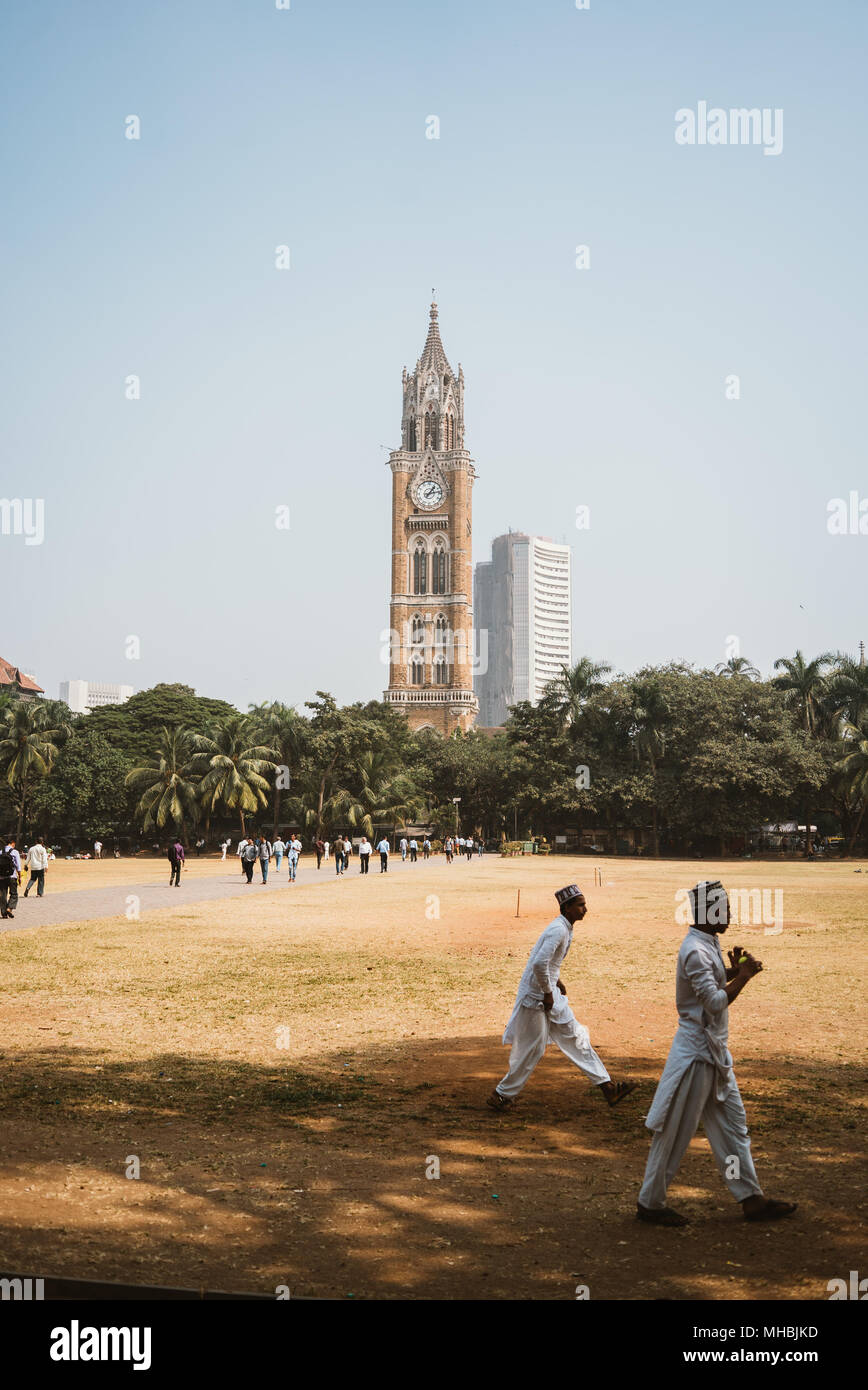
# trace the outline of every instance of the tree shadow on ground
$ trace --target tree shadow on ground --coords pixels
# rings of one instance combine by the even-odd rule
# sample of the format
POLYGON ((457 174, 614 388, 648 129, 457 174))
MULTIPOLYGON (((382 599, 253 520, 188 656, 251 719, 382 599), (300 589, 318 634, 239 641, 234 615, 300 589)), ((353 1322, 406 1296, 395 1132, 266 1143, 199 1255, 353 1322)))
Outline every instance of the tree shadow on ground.
POLYGON ((295 1295, 367 1298, 572 1299, 586 1285, 592 1299, 826 1298, 828 1281, 858 1268, 862 1156, 856 1145, 864 1083, 856 1069, 773 1057, 737 1066, 760 1180, 768 1192, 800 1201, 797 1217, 772 1226, 746 1224, 720 1179, 704 1138, 693 1141, 670 1196, 692 1223, 677 1232, 638 1225, 634 1209, 650 1138, 642 1123, 660 1070, 660 1058, 606 1056, 613 1076, 630 1075, 642 1083, 635 1096, 613 1111, 555 1049, 549 1049, 514 1110, 498 1116, 484 1108, 485 1096, 504 1071, 508 1052, 489 1037, 418 1039, 269 1066, 170 1053, 112 1063, 96 1050, 54 1047, 6 1056, 0 1089, 5 1162, 0 1220, 6 1267, 33 1274, 258 1292, 286 1284, 295 1295), (139 1180, 125 1177, 131 1156, 141 1163, 139 1180))

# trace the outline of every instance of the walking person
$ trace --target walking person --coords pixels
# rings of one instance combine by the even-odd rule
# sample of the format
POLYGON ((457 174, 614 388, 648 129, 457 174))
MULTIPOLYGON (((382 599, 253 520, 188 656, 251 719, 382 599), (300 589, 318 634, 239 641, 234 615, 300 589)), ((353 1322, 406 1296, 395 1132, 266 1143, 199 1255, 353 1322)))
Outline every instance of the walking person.
POLYGON ((418 844, 416 838, 411 838, 409 843, 410 855, 410 859, 411 863, 417 863, 417 858, 418 844))
POLYGON ((0 917, 12 919, 18 902, 18 887, 20 871, 20 859, 13 838, 0 852, 0 917))
POLYGON ((335 839, 333 843, 336 876, 341 876, 344 868, 344 859, 343 840, 340 834, 335 839))
POLYGON ((297 868, 302 847, 302 842, 295 832, 291 832, 290 838, 287 844, 287 850, 289 881, 292 882, 296 881, 297 868))
POLYGON ((257 853, 259 861, 261 873, 261 881, 263 885, 267 883, 269 866, 272 853, 272 846, 265 836, 261 836, 257 842, 257 853))
POLYGON ((42 897, 44 893, 45 874, 48 863, 48 853, 41 839, 37 838, 27 851, 26 864, 30 872, 30 878, 22 896, 27 897, 31 888, 36 884, 38 897, 42 897))
POLYGON ((325 862, 327 863, 329 859, 330 853, 330 843, 327 839, 323 843, 323 857, 325 862))
POLYGON ((728 1048, 728 1008, 748 982, 762 971, 762 963, 738 946, 729 952, 730 968, 725 967, 718 937, 727 930, 731 919, 728 896, 720 880, 699 882, 688 894, 693 922, 680 946, 676 968, 676 1006, 679 1017, 678 1028, 645 1123, 653 1137, 637 1205, 638 1219, 663 1226, 684 1226, 689 1219, 665 1205, 667 1192, 687 1148, 701 1121, 723 1180, 749 1221, 773 1220, 791 1215, 798 1208, 796 1203, 770 1199, 764 1196, 755 1172, 745 1111, 733 1070, 733 1061, 728 1048))
POLYGON ((371 844, 367 837, 363 836, 359 846, 360 874, 368 874, 369 868, 370 857, 372 850, 371 844))
POLYGON ((317 837, 314 841, 314 850, 316 857, 316 867, 319 871, 325 851, 325 843, 321 838, 317 837))
POLYGON ((377 849, 380 855, 381 870, 381 874, 388 872, 389 843, 387 838, 383 836, 377 846, 377 849))
POLYGON ((102 849, 103 848, 101 840, 95 840, 94 845, 94 859, 101 859, 102 849))
POLYGON ((344 835, 344 871, 346 872, 349 868, 350 858, 353 851, 353 845, 352 840, 349 835, 344 835))
POLYGON ((273 843, 273 851, 275 859, 275 871, 279 874, 284 853, 287 852, 287 845, 282 838, 279 831, 278 836, 273 843))
POLYGON ((201 852, 205 849, 206 843, 204 838, 200 837, 196 842, 195 847, 197 857, 201 857, 201 852))
POLYGON ((237 852, 241 865, 241 870, 242 876, 246 873, 245 864, 245 850, 249 842, 246 836, 244 836, 238 841, 237 852))
POLYGON ((221 844, 221 862, 225 861, 228 849, 231 843, 231 839, 228 836, 221 844))
POLYGON ((240 852, 242 867, 242 872, 246 877, 246 881, 249 886, 252 882, 254 865, 258 856, 257 846, 252 839, 246 839, 240 852))
POLYGON ((469 863, 472 859, 474 847, 474 842, 472 837, 466 839, 465 844, 466 855, 469 863))
POLYGON ((169 845, 167 853, 171 868, 170 877, 170 886, 180 886, 181 867, 185 860, 185 852, 179 836, 176 840, 169 845))
POLYGON ((430 858, 431 850, 431 840, 426 836, 423 841, 423 857, 426 861, 430 858))
POLYGON ((447 864, 451 864, 453 855, 453 841, 450 835, 444 842, 444 850, 447 864))
POLYGON ((407 857, 408 842, 406 837, 402 837, 400 841, 400 849, 402 862, 405 862, 407 857))
POLYGON ((635 1082, 614 1082, 591 1044, 588 1029, 577 1020, 567 1000, 566 989, 560 979, 560 968, 572 944, 573 924, 583 920, 588 910, 585 897, 574 883, 554 893, 561 912, 541 934, 531 952, 520 981, 513 1011, 503 1035, 503 1043, 511 1046, 508 1072, 487 1099, 486 1104, 497 1112, 511 1107, 550 1043, 555 1042, 563 1053, 599 1087, 609 1106, 615 1106, 635 1089, 635 1082))
POLYGON ((480 838, 477 842, 477 854, 479 858, 482 858, 484 849, 484 841, 480 838))

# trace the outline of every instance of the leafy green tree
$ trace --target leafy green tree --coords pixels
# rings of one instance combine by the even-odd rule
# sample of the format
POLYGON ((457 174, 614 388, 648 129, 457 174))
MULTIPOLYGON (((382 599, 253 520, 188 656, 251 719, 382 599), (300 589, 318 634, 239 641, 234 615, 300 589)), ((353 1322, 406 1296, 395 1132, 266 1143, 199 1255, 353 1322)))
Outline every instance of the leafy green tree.
POLYGON ((349 827, 363 831, 367 835, 373 835, 375 825, 403 826, 421 814, 425 806, 425 799, 419 792, 412 777, 400 771, 394 754, 368 750, 359 756, 350 787, 338 789, 330 798, 324 809, 324 819, 333 825, 345 822, 349 827))
POLYGON ((783 693, 786 706, 796 712, 807 734, 814 734, 817 730, 819 716, 822 702, 829 690, 825 672, 835 659, 832 653, 824 653, 810 662, 806 661, 802 652, 798 649, 793 658, 781 658, 775 661, 773 668, 781 673, 771 683, 783 693))
POLYGON ((719 663, 715 669, 717 673, 728 677, 739 675, 751 679, 758 679, 760 674, 758 670, 746 657, 738 656, 733 656, 723 663, 719 663))
POLYGON ((68 732, 68 719, 58 718, 59 710, 54 702, 16 700, 5 707, 0 724, 0 770, 10 790, 17 819, 17 839, 21 838, 31 792, 40 779, 47 777, 58 754, 58 746, 68 732))
POLYGON ((192 766, 193 748, 191 735, 185 730, 165 727, 160 731, 157 751, 127 774, 125 782, 139 796, 134 815, 141 820, 144 831, 154 828, 163 830, 170 824, 177 828, 186 841, 187 829, 198 820, 197 782, 192 766))
POLYGON ((309 721, 295 709, 280 702, 271 702, 251 707, 250 714, 254 737, 274 750, 274 758, 278 771, 272 787, 272 839, 276 835, 279 825, 283 790, 291 788, 292 778, 298 776, 309 735, 309 721), (281 775, 281 769, 286 769, 289 774, 290 781, 286 784, 281 775))
POLYGON ((75 724, 61 748, 48 776, 38 783, 33 791, 31 816, 45 832, 53 831, 63 839, 83 837, 89 841, 102 836, 121 833, 130 820, 131 808, 125 782, 129 764, 123 754, 113 747, 105 737, 89 725, 85 716, 75 724))
POLYGON ((91 727, 103 735, 135 766, 144 764, 153 754, 164 728, 188 729, 202 731, 216 720, 239 713, 224 701, 197 696, 191 687, 181 684, 158 684, 150 689, 134 694, 125 704, 99 707, 86 716, 91 727))
POLYGON ((847 722, 844 726, 842 744, 846 751, 836 765, 843 777, 848 795, 859 807, 857 817, 847 847, 847 853, 852 853, 861 826, 868 800, 868 724, 858 725, 847 722))
POLYGON ((213 723, 205 733, 192 733, 191 742, 195 755, 193 767, 200 774, 199 791, 200 803, 210 815, 218 805, 239 813, 242 834, 246 834, 245 815, 266 806, 273 776, 276 771, 275 750, 271 745, 253 743, 257 728, 249 716, 234 713, 223 719, 213 723))
POLYGON ((571 667, 563 666, 558 676, 548 684, 543 695, 543 703, 558 715, 563 727, 577 723, 581 716, 582 708, 587 700, 604 689, 605 684, 601 678, 611 673, 612 667, 606 662, 595 662, 587 656, 583 656, 571 667))

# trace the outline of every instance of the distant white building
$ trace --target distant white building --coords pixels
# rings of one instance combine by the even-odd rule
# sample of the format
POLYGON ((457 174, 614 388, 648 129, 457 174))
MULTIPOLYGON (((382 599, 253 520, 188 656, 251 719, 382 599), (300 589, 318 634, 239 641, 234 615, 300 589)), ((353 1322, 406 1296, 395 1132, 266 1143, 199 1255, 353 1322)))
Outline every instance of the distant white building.
POLYGON ((480 703, 478 722, 480 726, 499 726, 506 722, 509 707, 521 701, 539 702, 547 683, 557 677, 563 667, 572 665, 571 549, 544 538, 512 532, 494 539, 491 560, 476 564, 474 583, 474 621, 479 634, 487 630, 487 670, 474 679, 474 691, 480 703))
POLYGON ((66 703, 73 713, 86 713, 102 706, 124 704, 134 693, 134 688, 128 685, 73 680, 60 683, 60 700, 66 703))

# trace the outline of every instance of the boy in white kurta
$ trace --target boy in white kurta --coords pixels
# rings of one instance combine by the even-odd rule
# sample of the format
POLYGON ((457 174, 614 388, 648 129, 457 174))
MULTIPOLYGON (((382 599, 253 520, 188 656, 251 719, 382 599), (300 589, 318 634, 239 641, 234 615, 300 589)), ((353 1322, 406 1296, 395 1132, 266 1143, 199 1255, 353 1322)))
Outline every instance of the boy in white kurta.
POLYGON ((762 970, 762 964, 738 947, 729 953, 730 969, 725 967, 718 937, 730 925, 729 899, 720 881, 706 881, 696 885, 689 895, 694 921, 680 947, 676 971, 676 1005, 680 1021, 645 1124, 654 1134, 636 1212, 640 1220, 671 1226, 685 1225, 688 1219, 666 1206, 666 1192, 701 1121, 723 1179, 749 1220, 773 1219, 792 1214, 797 1205, 765 1198, 755 1173, 744 1108, 732 1068, 732 1058, 728 1048, 728 1007, 747 982, 762 970))
POLYGON ((583 920, 587 912, 587 903, 577 885, 571 885, 554 894, 562 911, 539 937, 531 953, 520 981, 513 1011, 503 1035, 503 1044, 511 1044, 509 1071, 485 1102, 490 1108, 500 1111, 509 1107, 523 1088, 550 1043, 555 1043, 565 1055, 600 1087, 609 1105, 617 1104, 635 1089, 635 1083, 612 1082, 599 1056, 591 1045, 587 1028, 576 1020, 559 977, 560 967, 570 948, 574 922, 583 920))

